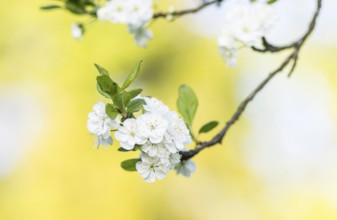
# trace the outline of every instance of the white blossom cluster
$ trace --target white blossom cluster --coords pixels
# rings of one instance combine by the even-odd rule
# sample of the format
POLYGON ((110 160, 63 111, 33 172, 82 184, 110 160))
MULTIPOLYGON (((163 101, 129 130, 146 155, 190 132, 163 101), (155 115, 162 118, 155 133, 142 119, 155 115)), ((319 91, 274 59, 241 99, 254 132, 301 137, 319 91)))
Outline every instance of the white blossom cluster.
POLYGON ((143 97, 146 104, 143 107, 145 112, 136 118, 129 118, 122 122, 117 117, 112 121, 105 113, 105 104, 100 102, 93 106, 93 112, 89 112, 88 129, 90 132, 98 137, 96 147, 101 144, 105 146, 113 144, 110 134, 111 129, 116 129, 115 138, 119 141, 122 148, 126 150, 132 150, 136 148, 140 148, 140 160, 136 165, 137 170, 146 182, 153 182, 157 179, 160 180, 164 178, 170 170, 176 169, 177 174, 181 174, 188 177, 191 173, 195 172, 195 164, 191 161, 181 161, 181 156, 179 152, 184 150, 186 145, 192 142, 190 133, 183 119, 178 116, 176 112, 172 111, 160 101, 154 98, 143 97))
POLYGON ((145 28, 145 26, 152 17, 153 15, 152 0, 111 0, 107 2, 105 6, 100 8, 97 12, 97 16, 99 20, 107 20, 116 23, 128 25, 127 26, 130 33, 134 34, 134 38, 136 42, 139 46, 145 47, 148 40, 152 38, 152 32, 145 28))
POLYGON ((235 67, 237 63, 236 59, 239 48, 245 46, 259 46, 261 42, 262 37, 272 28, 276 21, 277 17, 273 7, 265 2, 258 1, 254 2, 248 1, 229 1, 224 15, 224 24, 222 32, 218 39, 218 44, 220 53, 228 66, 235 67))

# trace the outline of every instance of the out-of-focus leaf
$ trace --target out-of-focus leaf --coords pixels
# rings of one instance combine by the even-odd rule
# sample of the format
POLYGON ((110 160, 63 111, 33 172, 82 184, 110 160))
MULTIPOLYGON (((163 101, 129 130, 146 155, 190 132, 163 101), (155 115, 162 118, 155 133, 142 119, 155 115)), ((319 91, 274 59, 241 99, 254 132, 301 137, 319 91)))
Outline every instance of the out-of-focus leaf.
POLYGON ((136 168, 136 163, 140 161, 140 159, 138 158, 134 159, 129 159, 122 162, 121 165, 122 168, 127 171, 137 171, 136 168))
POLYGON ((219 122, 217 121, 213 121, 209 122, 201 127, 199 131, 199 135, 201 133, 206 133, 212 130, 216 127, 218 126, 219 122))
POLYGON ((177 106, 178 110, 182 116, 185 120, 187 124, 191 126, 198 106, 198 101, 197 97, 192 89, 186 85, 181 85, 179 88, 179 97, 177 101, 177 106))
POLYGON ((110 103, 106 104, 106 106, 105 110, 106 114, 110 117, 110 119, 114 120, 118 113, 118 112, 114 106, 111 104, 110 103))
POLYGON ((109 72, 104 68, 97 64, 94 64, 100 75, 104 75, 109 76, 109 72))
POLYGON ((136 100, 132 100, 127 107, 127 112, 131 114, 135 112, 137 112, 142 109, 142 108, 145 103, 146 102, 142 99, 134 99, 136 100))
POLYGON ((47 5, 45 6, 40 7, 41 10, 51 10, 63 8, 61 6, 57 5, 47 5))
POLYGON ((127 107, 130 102, 131 99, 129 93, 128 93, 124 91, 125 92, 122 92, 114 96, 113 99, 114 104, 121 110, 124 111, 126 107, 127 107))
POLYGON ((140 89, 135 89, 128 91, 129 94, 131 99, 135 98, 137 96, 141 93, 143 89, 142 89, 138 88, 140 89))
POLYGON ((101 92, 103 92, 103 95, 105 96, 104 94, 108 94, 111 98, 115 96, 118 90, 118 84, 113 81, 112 80, 109 76, 105 75, 101 75, 96 77, 99 89, 97 90, 102 94, 101 92))
POLYGON ((140 67, 142 62, 141 60, 133 69, 129 74, 127 78, 124 82, 121 88, 123 90, 130 86, 132 82, 134 82, 135 79, 138 75, 140 71, 140 67))

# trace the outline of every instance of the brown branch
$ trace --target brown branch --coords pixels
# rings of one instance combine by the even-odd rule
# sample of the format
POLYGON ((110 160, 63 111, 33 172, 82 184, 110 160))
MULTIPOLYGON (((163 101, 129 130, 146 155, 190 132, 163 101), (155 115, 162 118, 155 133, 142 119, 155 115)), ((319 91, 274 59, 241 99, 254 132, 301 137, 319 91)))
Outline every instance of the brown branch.
POLYGON ((276 52, 280 52, 280 51, 293 48, 299 50, 298 48, 300 48, 313 31, 316 25, 316 23, 322 4, 322 0, 317 0, 317 7, 312 19, 309 25, 309 27, 305 34, 298 40, 288 45, 282 46, 276 46, 271 44, 267 41, 265 37, 262 38, 263 49, 255 48, 257 47, 252 47, 253 50, 259 52, 272 52, 272 53, 276 52))
POLYGON ((321 10, 322 0, 317 0, 317 5, 316 10, 310 23, 307 32, 297 41, 287 46, 280 47, 276 47, 269 44, 264 38, 265 46, 265 50, 259 52, 275 52, 287 49, 293 48, 294 50, 282 63, 279 67, 270 73, 241 103, 231 118, 226 123, 223 129, 209 141, 205 142, 199 143, 197 147, 193 149, 188 151, 180 152, 182 156, 182 160, 187 160, 193 157, 203 150, 218 144, 221 144, 223 139, 227 133, 230 128, 237 122, 244 111, 248 105, 255 97, 268 83, 273 78, 279 73, 283 71, 292 61, 294 62, 289 73, 289 76, 293 72, 298 60, 298 54, 307 38, 308 38, 315 28, 318 16, 321 10))
POLYGON ((188 14, 192 14, 196 13, 209 6, 215 4, 219 4, 224 0, 212 0, 214 1, 206 2, 195 8, 182 10, 181 11, 169 12, 159 12, 154 14, 152 18, 154 19, 161 18, 167 18, 165 17, 172 15, 170 16, 178 17, 183 16, 188 14))

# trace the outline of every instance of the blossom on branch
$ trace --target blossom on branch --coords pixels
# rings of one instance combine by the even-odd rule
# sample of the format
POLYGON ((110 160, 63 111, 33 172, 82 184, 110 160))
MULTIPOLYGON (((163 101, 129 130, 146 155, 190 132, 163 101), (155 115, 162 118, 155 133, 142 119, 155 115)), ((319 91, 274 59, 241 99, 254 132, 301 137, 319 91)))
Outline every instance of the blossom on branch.
POLYGON ((277 19, 274 9, 270 4, 265 3, 261 2, 241 1, 233 3, 229 1, 224 16, 224 22, 223 29, 218 39, 219 52, 227 64, 228 66, 235 67, 237 62, 236 63, 237 52, 240 47, 249 46, 247 47, 256 46, 260 46, 262 37, 273 27, 277 19))
MULTIPOLYGON (((120 143, 122 148, 126 150, 130 150, 134 149, 136 145, 140 146, 141 155, 140 156, 141 161, 137 163, 136 169, 147 182, 153 182, 157 179, 161 179, 165 177, 168 171, 173 169, 181 163, 181 156, 178 152, 184 149, 185 145, 190 144, 190 133, 184 121, 174 112, 169 110, 169 108, 160 101, 154 98, 143 97, 145 102, 144 109, 144 113, 137 117, 136 118, 126 119, 115 133, 115 137, 120 143)), ((137 99, 142 99, 138 97, 137 99)))
POLYGON ((93 111, 89 113, 88 118, 87 127, 89 131, 93 134, 97 136, 96 148, 97 148, 101 145, 102 145, 106 148, 107 146, 112 144, 112 139, 110 135, 110 130, 113 129, 117 129, 119 126, 119 121, 118 117, 112 120, 109 118, 105 111, 105 104, 101 102, 97 102, 93 107, 93 111))
POLYGON ((107 20, 113 22, 111 23, 123 24, 127 26, 130 33, 134 33, 134 38, 137 44, 138 45, 144 47, 146 46, 148 40, 152 38, 152 33, 144 27, 153 16, 152 0, 109 0, 105 6, 100 8, 97 12, 97 16, 99 20, 107 20))

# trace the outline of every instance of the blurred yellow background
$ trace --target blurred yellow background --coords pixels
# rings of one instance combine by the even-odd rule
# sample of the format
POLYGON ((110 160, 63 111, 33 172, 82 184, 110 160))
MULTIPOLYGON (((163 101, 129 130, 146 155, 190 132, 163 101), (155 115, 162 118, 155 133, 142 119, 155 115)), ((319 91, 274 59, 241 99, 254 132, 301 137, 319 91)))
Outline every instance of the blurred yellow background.
MULTIPOLYGON (((122 160, 137 156, 117 152, 118 143, 107 149, 94 150, 94 139, 86 129, 87 115, 94 103, 104 99, 96 92, 95 79, 97 72, 92 64, 97 63, 108 69, 115 80, 121 82, 132 67, 140 60, 145 60, 136 86, 144 88, 144 95, 156 96, 174 110, 179 84, 186 83, 195 90, 200 101, 194 131, 210 120, 219 120, 222 126, 234 111, 239 102, 266 74, 280 63, 285 54, 277 55, 266 55, 256 54, 247 50, 240 52, 239 65, 234 71, 226 68, 217 51, 216 38, 202 33, 208 30, 196 26, 191 17, 170 23, 164 20, 157 21, 151 27, 155 34, 147 49, 137 47, 124 27, 106 22, 98 22, 91 24, 83 41, 74 41, 70 35, 70 24, 76 20, 87 22, 91 20, 70 15, 62 11, 42 12, 38 7, 49 2, 41 0, 14 1, 7 1, 0 11, 0 220, 102 219, 143 220, 214 220, 282 220, 337 219, 337 75, 337 40, 323 41, 327 35, 326 29, 318 30, 302 51, 297 69, 291 79, 286 78, 285 74, 278 76, 248 108, 243 117, 230 131, 223 144, 207 150, 196 157, 197 171, 191 178, 176 176, 173 171, 163 180, 151 184, 145 183, 137 173, 129 173, 122 170, 119 165, 122 160)), ((312 12, 309 6, 308 13, 303 16, 303 25, 292 28, 304 30, 312 12)), ((283 34, 285 39, 295 39, 290 29, 283 34)), ((331 0, 327 0, 325 9, 337 5, 331 0)), ((205 140, 214 135, 215 131, 209 135, 201 136, 205 140)), ((325 21, 336 22, 330 17, 325 17, 325 21)), ((280 20, 288 16, 280 14, 280 20)), ((330 22, 330 29, 335 27, 330 22)))

